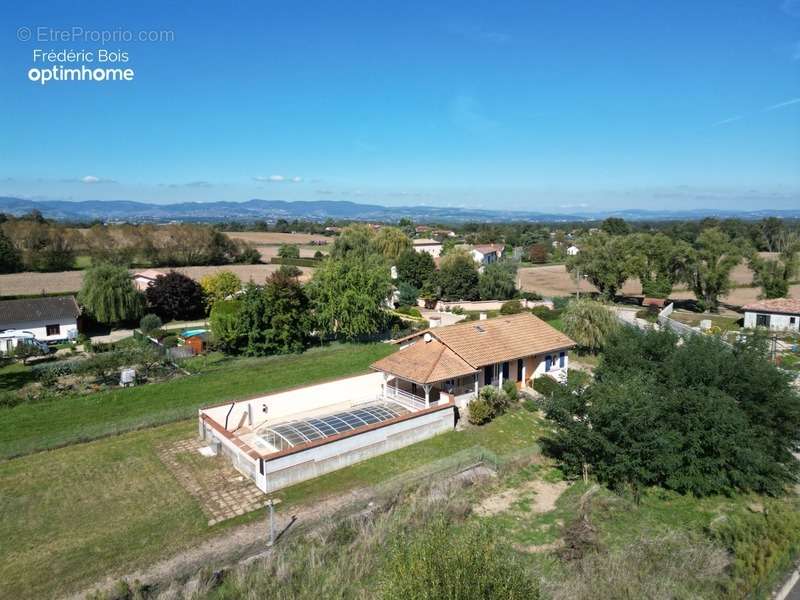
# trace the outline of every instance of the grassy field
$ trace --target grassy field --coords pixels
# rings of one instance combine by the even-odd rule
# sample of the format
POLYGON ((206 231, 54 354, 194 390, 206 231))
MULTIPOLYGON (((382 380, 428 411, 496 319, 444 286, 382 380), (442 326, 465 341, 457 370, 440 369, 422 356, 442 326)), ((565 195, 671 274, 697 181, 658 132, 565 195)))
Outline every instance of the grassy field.
MULTIPOLYGON (((260 510, 209 528, 196 500, 186 493, 160 461, 156 452, 159 445, 196 436, 195 422, 186 421, 23 457, 0 463, 0 589, 0 597, 35 598, 55 596, 81 589, 110 574, 122 574, 180 550, 234 525, 264 517, 260 510)), ((278 510, 295 510, 300 503, 310 503, 335 493, 363 486, 371 486, 425 464, 479 445, 503 457, 523 449, 535 450, 535 442, 541 432, 541 424, 533 414, 518 409, 484 427, 450 432, 292 487, 277 494, 284 499, 278 510)))
POLYGON ((14 391, 35 379, 29 366, 24 365, 20 363, 13 363, 0 367, 0 393, 14 391))
POLYGON ((338 345, 309 351, 301 355, 231 360, 210 366, 199 374, 136 388, 120 389, 83 396, 75 396, 0 410, 0 458, 8 458, 119 433, 194 417, 198 407, 339 377, 365 372, 371 363, 397 349, 387 344, 338 345))

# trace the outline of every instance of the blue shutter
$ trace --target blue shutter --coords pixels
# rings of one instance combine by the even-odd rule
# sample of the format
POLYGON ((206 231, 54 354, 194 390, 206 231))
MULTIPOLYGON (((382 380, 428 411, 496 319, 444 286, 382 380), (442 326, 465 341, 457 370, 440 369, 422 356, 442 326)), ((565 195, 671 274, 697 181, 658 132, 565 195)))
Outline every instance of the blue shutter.
POLYGON ((566 353, 564 352, 560 352, 559 357, 559 367, 564 369, 565 365, 565 359, 566 353))
POLYGON ((545 361, 545 370, 547 371, 551 370, 552 366, 552 357, 551 355, 547 355, 545 361))

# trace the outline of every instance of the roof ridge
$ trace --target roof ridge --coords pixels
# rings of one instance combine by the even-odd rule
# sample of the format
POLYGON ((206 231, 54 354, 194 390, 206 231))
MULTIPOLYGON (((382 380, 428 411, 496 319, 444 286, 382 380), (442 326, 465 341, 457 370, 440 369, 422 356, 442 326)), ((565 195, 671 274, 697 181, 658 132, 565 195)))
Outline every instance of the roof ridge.
MULTIPOLYGON (((436 355, 436 360, 431 362, 431 367, 425 375, 425 379, 428 380, 436 367, 438 363, 441 359, 444 351, 447 347, 444 343, 437 339, 441 347, 439 350, 437 357, 436 355)), ((422 343, 428 343, 423 339, 422 343)))

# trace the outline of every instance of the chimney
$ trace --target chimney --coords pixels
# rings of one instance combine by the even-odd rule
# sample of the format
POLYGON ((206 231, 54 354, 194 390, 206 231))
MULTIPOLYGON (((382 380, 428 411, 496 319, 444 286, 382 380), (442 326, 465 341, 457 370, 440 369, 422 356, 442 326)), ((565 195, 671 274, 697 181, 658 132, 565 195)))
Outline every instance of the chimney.
POLYGON ((487 313, 483 312, 480 312, 479 316, 479 320, 486 320, 487 318, 487 313))

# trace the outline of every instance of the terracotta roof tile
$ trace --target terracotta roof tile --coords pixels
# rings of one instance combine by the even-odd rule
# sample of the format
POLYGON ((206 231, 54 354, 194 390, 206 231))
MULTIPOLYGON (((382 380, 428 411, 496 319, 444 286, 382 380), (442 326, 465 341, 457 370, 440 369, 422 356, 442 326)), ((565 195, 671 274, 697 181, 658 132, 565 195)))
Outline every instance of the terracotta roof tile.
POLYGON ((800 314, 800 299, 782 298, 777 299, 763 300, 744 305, 743 310, 748 311, 756 311, 771 312, 791 314, 800 314))
POLYGON ((411 345, 372 364, 372 368, 393 374, 407 380, 422 384, 431 383, 474 373, 476 370, 446 346, 434 338, 427 342, 422 339, 411 345))
POLYGON ((505 316, 479 321, 462 322, 451 326, 437 328, 431 331, 432 335, 441 341, 473 367, 478 367, 521 357, 572 347, 576 344, 568 337, 529 312, 514 315, 505 316))
POLYGON ((424 338, 373 364, 372 368, 389 373, 417 383, 430 383, 474 373, 480 367, 532 355, 566 349, 576 345, 571 339, 529 312, 515 315, 498 317, 493 319, 466 322, 427 330, 433 339, 425 343, 424 338))

